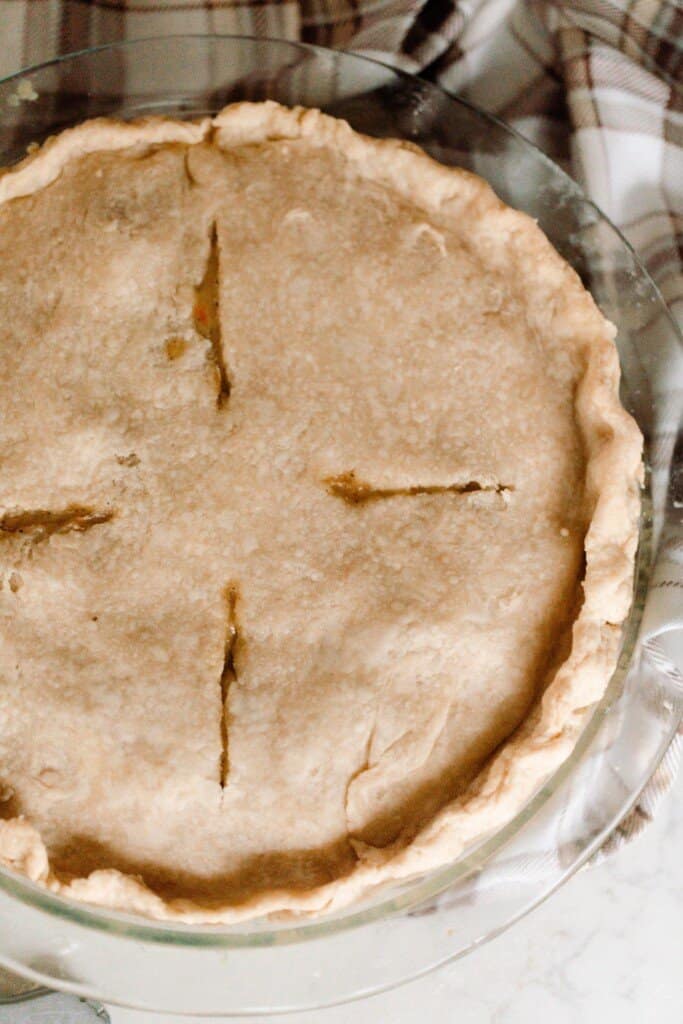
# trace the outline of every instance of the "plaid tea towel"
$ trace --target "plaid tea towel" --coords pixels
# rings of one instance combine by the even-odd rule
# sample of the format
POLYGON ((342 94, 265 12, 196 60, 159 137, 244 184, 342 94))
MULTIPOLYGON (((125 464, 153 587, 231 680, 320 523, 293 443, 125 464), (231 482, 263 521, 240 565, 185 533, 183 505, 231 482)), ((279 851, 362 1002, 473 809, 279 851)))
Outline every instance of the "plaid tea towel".
MULTIPOLYGON (((509 122, 573 174, 598 206, 618 225, 640 255, 679 323, 683 325, 683 7, 670 0, 180 0, 0 0, 0 75, 93 45, 127 39, 178 33, 222 33, 277 37, 352 50, 433 80, 509 122)), ((655 586, 656 620, 679 628, 654 642, 650 652, 683 687, 683 525, 671 523, 655 586)), ((680 350, 660 375, 657 400, 664 410, 653 445, 653 475, 665 475, 683 404, 683 354, 680 350)), ((603 849, 611 850, 642 830, 675 777, 683 745, 681 732, 634 809, 603 849)))

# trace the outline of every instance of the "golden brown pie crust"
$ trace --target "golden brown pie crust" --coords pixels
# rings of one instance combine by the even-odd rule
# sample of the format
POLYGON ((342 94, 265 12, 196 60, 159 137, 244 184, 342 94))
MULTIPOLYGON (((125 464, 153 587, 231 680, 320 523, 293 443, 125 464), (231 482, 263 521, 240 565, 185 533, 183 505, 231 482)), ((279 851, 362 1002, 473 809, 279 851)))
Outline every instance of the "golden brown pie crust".
POLYGON ((318 111, 264 104, 237 104, 200 123, 95 120, 64 132, 0 178, 1 459, 0 518, 0 699, 1 863, 75 899, 161 918, 229 922, 264 913, 336 911, 382 883, 440 867, 509 820, 568 754, 613 671, 631 596, 642 468, 640 432, 620 404, 614 330, 532 219, 505 206, 477 176, 438 164, 408 143, 366 138, 318 111))

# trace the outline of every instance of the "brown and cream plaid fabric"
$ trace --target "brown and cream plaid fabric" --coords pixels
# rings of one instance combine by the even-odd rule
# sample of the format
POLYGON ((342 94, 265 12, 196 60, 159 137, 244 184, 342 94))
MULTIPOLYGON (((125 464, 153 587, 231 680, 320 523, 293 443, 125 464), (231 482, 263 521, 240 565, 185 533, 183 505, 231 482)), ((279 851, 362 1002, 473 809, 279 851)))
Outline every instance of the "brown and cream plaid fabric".
MULTIPOLYGON (((91 45, 129 39, 180 33, 244 34, 297 40, 356 51, 433 80, 510 122, 578 178, 594 201, 617 223, 640 255, 680 324, 683 320, 683 6, 672 0, 315 0, 0 0, 0 76, 91 45)), ((609 850, 641 829, 675 775, 683 740, 681 733, 636 808, 607 845, 609 850)), ((672 416, 663 429, 675 434, 683 401, 683 379, 672 365, 661 386, 672 416)), ((683 629, 683 606, 672 611, 683 629)))

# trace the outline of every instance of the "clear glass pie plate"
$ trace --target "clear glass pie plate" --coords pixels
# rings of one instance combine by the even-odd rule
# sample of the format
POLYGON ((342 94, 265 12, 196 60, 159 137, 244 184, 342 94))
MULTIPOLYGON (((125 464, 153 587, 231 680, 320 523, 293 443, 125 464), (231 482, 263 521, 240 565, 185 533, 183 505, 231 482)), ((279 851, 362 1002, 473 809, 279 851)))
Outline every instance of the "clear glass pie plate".
MULTIPOLYGON (((74 903, 47 893, 8 871, 0 871, 0 964, 38 984, 61 988, 105 1001, 172 1013, 219 1015, 274 1012, 327 1005, 387 988, 467 952, 518 919, 579 869, 630 809, 664 753, 680 719, 683 705, 675 674, 649 655, 645 636, 667 625, 661 613, 647 611, 648 593, 653 571, 654 537, 678 527, 680 501, 666 469, 645 490, 633 610, 625 633, 619 666, 602 702, 592 713, 575 752, 513 820, 443 870, 377 892, 363 903, 333 917, 281 921, 259 920, 228 928, 160 924, 74 903)), ((665 418, 672 424, 657 452, 657 466, 671 467, 678 416, 662 401, 662 384, 673 359, 680 358, 680 337, 656 289, 627 243, 563 172, 511 129, 434 86, 361 57, 284 42, 231 37, 184 36, 119 43, 75 54, 23 72, 0 83, 0 154, 3 165, 17 161, 31 144, 90 116, 167 114, 187 118, 212 113, 233 100, 273 98, 281 102, 321 107, 366 133, 413 140, 442 162, 466 166, 484 176, 506 202, 531 214, 590 287, 606 315, 618 325, 625 400, 649 442, 665 418)))

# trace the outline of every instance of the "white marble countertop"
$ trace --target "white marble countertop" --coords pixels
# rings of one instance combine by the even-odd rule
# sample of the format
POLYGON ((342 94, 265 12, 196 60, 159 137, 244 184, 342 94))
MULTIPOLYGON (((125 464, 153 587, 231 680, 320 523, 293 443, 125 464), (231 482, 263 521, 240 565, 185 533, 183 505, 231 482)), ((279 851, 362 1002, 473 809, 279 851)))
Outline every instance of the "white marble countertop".
MULTIPOLYGON (((582 871, 539 908, 507 932, 463 960, 381 996, 323 1011, 295 1014, 280 1018, 230 1018, 253 1024, 276 1020, 294 1024, 436 1024, 457 1020, 458 1024, 526 1024, 537 1020, 549 1024, 682 1024, 683 1014, 683 776, 661 805, 656 820, 645 833, 603 865, 582 871)), ((111 1024, 157 1024, 169 1018, 110 1008, 111 1024)), ((183 1024, 199 1024, 199 1018, 173 1018, 183 1024)))

